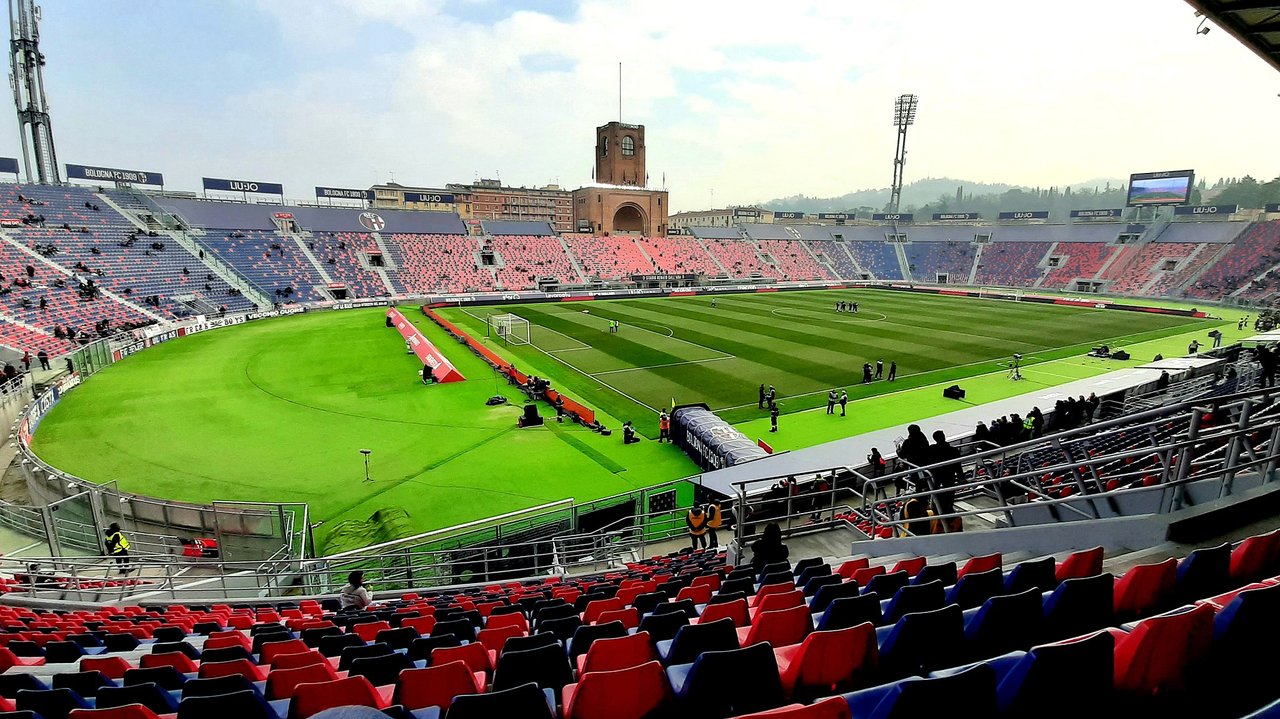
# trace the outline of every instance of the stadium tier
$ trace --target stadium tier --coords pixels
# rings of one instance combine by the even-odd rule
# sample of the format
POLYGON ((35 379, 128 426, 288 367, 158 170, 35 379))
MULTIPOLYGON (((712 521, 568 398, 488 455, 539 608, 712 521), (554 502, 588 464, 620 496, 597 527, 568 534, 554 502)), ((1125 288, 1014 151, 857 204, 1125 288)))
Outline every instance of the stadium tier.
POLYGON ((462 235, 433 235, 394 233, 388 237, 388 249, 397 269, 391 276, 398 289, 406 293, 483 291, 495 287, 495 279, 491 269, 480 265, 479 246, 476 239, 462 235))
MULTIPOLYGON (((241 719, 305 719, 338 707, 368 707, 394 717, 540 717, 544 719, 642 719, 646 717, 887 717, 956 705, 999 717, 1158 714, 1173 716, 1239 716, 1280 698, 1264 658, 1274 645, 1280 592, 1280 531, 1156 560, 1137 553, 1106 556, 1102 547, 1015 561, 998 553, 976 556, 902 555, 892 560, 812 555, 760 566, 733 566, 716 550, 686 551, 630 563, 609 573, 393 593, 367 606, 340 611, 337 598, 233 604, 173 604, 49 610, 22 606, 0 606, 0 708, 55 719, 237 716, 241 719)), ((22 583, 10 582, 3 589, 19 597, 22 583)))
POLYGON ((968 284, 975 256, 975 245, 971 242, 939 241, 937 242, 912 242, 905 249, 913 278, 925 282, 944 282, 948 284, 968 284))
POLYGON ((805 243, 796 239, 760 239, 757 243, 762 253, 772 257, 783 279, 792 281, 811 280, 840 279, 831 270, 821 264, 805 243))
POLYGON ((903 230, 911 240, 901 245, 884 241, 891 226, 752 225, 693 228, 694 236, 638 237, 557 236, 546 222, 481 222, 482 235, 471 237, 458 217, 447 213, 380 210, 371 221, 358 210, 206 201, 146 195, 138 191, 4 184, 0 185, 1 261, 7 289, 0 306, 10 319, 0 339, 15 349, 67 347, 51 332, 73 326, 78 332, 295 302, 401 295, 536 289, 548 283, 571 287, 591 280, 627 282, 632 275, 659 273, 734 279, 915 281, 1075 290, 1075 281, 1092 281, 1108 294, 1241 300, 1268 305, 1280 290, 1280 280, 1269 272, 1279 260, 1280 222, 1174 221, 1161 228, 1111 223, 1048 225, 913 226, 903 230), (93 280, 95 299, 86 301, 78 291, 81 282, 93 280), (36 268, 31 287, 20 281, 29 263, 36 268))
POLYGON ((560 283, 580 283, 584 281, 575 267, 573 260, 559 238, 552 234, 540 235, 495 235, 489 238, 489 246, 502 261, 496 272, 499 285, 503 289, 514 290, 536 288, 540 279, 551 278, 560 283))
POLYGON ((615 280, 628 279, 635 275, 650 274, 655 272, 655 266, 637 243, 638 239, 630 236, 602 236, 571 234, 563 237, 573 255, 578 258, 589 277, 605 280, 615 280))
POLYGON ((733 278, 767 277, 767 278, 780 279, 782 275, 777 268, 763 260, 752 241, 741 239, 710 238, 704 241, 707 250, 729 274, 733 278))

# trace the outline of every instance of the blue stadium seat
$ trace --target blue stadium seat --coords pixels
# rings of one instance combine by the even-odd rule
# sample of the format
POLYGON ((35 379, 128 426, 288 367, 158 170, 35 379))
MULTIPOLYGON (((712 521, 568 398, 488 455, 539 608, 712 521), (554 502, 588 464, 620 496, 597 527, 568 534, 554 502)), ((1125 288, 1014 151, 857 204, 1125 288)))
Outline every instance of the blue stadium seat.
POLYGON ((733 620, 726 618, 703 624, 680 627, 672 641, 659 641, 655 646, 659 657, 666 666, 691 663, 702 653, 708 651, 721 651, 737 649, 740 644, 733 620))
POLYGON ((185 698, 180 702, 176 719, 226 719, 230 717, 237 719, 281 719, 279 715, 266 701, 260 693, 245 690, 229 694, 185 698))
POLYGON ((1225 542, 1215 547, 1194 550, 1178 563, 1175 578, 1175 594, 1180 602, 1191 602, 1218 594, 1231 588, 1232 582, 1230 574, 1232 546, 1225 542))
POLYGON ((950 675, 931 678, 913 677, 843 695, 853 716, 859 719, 888 719, 892 718, 957 716, 988 717, 995 715, 997 705, 995 672, 986 664, 977 664, 950 675))
POLYGON ((1029 588, 1034 588, 1040 592, 1050 591, 1057 586, 1056 573, 1056 562, 1053 557, 1045 557, 1038 560, 1030 560, 1019 563, 1005 576, 1005 591, 1009 593, 1017 593, 1029 588))
POLYGON ((1063 580, 1052 592, 1043 594, 1044 640, 1051 641, 1080 635, 1098 629, 1111 623, 1113 615, 1113 603, 1114 581, 1111 574, 1101 574, 1097 576, 1063 580))
POLYGON ((835 598, 858 596, 860 592, 859 587, 855 581, 843 581, 842 583, 825 586, 818 589, 809 603, 810 609, 815 613, 824 611, 835 598))
POLYGON ((946 598, 947 603, 959 605, 961 609, 971 609, 982 605, 986 600, 1004 592, 1004 577, 999 567, 985 571, 968 573, 963 576, 948 590, 946 598))
POLYGON ((1019 593, 997 596, 987 600, 982 606, 965 612, 965 634, 968 656, 975 660, 999 655, 1013 650, 1026 648, 1036 643, 1042 634, 1042 594, 1033 586, 1019 593))
POLYGON ((902 586, 891 598, 881 602, 881 624, 894 624, 903 616, 909 613, 928 611, 940 608, 946 603, 946 592, 941 581, 936 580, 925 584, 902 586))
POLYGON ((878 625, 881 623, 881 604, 876 594, 864 594, 837 598, 828 605, 817 624, 816 631, 823 631, 844 629, 868 622, 878 625))
POLYGON ((15 701, 16 709, 33 711, 44 719, 67 719, 68 715, 72 710, 80 708, 92 708, 92 704, 70 689, 63 688, 44 690, 20 690, 15 701))
POLYGON ((881 670, 887 679, 897 679, 955 665, 963 657, 964 637, 963 615, 959 606, 952 604, 936 610, 906 615, 894 625, 877 629, 881 670))
POLYGON ((98 692, 95 703, 95 707, 100 709, 126 706, 130 704, 141 704, 157 714, 164 714, 175 713, 178 709, 178 702, 170 692, 166 691, 153 683, 146 683, 120 687, 103 687, 98 692))
POLYGON ((702 652, 691 664, 676 664, 667 668, 667 673, 681 716, 694 716, 716 719, 776 708, 786 702, 779 675, 777 661, 772 647, 765 642, 740 649, 702 652))

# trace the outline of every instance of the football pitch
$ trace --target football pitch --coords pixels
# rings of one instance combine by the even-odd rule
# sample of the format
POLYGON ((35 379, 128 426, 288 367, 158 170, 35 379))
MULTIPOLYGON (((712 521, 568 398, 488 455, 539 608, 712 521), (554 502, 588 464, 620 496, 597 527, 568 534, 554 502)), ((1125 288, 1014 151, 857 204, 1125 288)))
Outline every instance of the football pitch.
POLYGON ((950 411, 931 384, 954 380, 976 385, 975 400, 986 401, 1148 360, 1154 352, 1182 353, 1189 338, 1226 323, 1152 314, 866 290, 721 295, 672 298, 441 309, 441 314, 482 338, 487 314, 513 312, 531 321, 531 345, 507 345, 492 337, 488 346, 592 407, 615 434, 608 437, 568 423, 516 429, 524 398, 416 308, 404 307, 405 314, 454 362, 467 381, 423 387, 416 375, 421 366, 395 330, 385 327, 383 309, 309 313, 219 329, 160 344, 108 367, 65 396, 41 422, 31 446, 54 467, 95 482, 116 481, 123 491, 186 501, 308 502, 320 551, 339 551, 571 498, 583 502, 697 474, 697 466, 675 447, 650 441, 624 446, 616 428, 628 418, 647 436, 656 436, 655 411, 672 403, 706 402, 754 438, 766 431, 756 403, 759 383, 774 384, 787 418, 774 446, 792 449, 950 411), (851 417, 838 423, 805 408, 821 407, 830 387, 848 387, 851 417), (1131 364, 1079 359, 1084 350, 1101 342, 1142 349, 1131 364), (899 363, 898 381, 860 385, 861 364, 878 358, 899 363), (1028 381, 1006 382, 1004 364, 1013 352, 1023 354, 1028 381), (837 299, 860 302, 858 314, 834 312, 837 299), (368 483, 359 449, 372 449, 368 483), (512 403, 491 408, 485 400, 503 393, 512 403), (605 331, 610 320, 622 323, 616 334, 605 331))
POLYGON ((438 313, 476 336, 485 336, 487 314, 511 312, 530 321, 530 345, 514 345, 493 337, 486 341, 525 370, 550 377, 568 393, 619 418, 636 420, 641 432, 652 433, 651 414, 674 403, 704 403, 732 423, 759 417, 758 386, 774 385, 784 414, 822 406, 831 388, 847 390, 851 400, 1005 369, 1013 354, 1022 354, 1023 367, 1080 354, 1101 343, 1119 347, 1175 335, 1213 322, 1169 315, 864 289, 491 306, 437 309, 438 313), (897 380, 861 384, 863 362, 897 363, 897 380), (858 301, 858 313, 834 311, 837 300, 858 301), (617 333, 607 331, 612 320, 621 323, 617 333))

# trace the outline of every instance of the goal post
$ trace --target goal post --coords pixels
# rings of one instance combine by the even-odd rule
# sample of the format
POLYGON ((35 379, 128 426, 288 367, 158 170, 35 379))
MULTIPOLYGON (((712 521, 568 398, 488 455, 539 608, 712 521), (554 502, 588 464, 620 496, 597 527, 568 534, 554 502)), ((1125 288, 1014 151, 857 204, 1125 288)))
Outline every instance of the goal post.
POLYGON ((528 320, 512 313, 488 315, 487 319, 486 336, 497 338, 509 345, 530 345, 530 324, 528 320))
POLYGON ((996 287, 979 287, 979 297, 984 298, 994 298, 1009 299, 1015 301, 1020 301, 1023 297, 1023 290, 1018 288, 996 287))

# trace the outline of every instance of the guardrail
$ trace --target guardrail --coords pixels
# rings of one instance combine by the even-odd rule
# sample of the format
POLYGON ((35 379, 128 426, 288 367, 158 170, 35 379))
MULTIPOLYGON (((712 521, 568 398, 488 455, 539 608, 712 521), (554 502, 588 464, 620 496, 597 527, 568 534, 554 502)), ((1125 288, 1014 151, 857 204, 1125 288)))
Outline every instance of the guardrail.
POLYGON ((828 491, 784 498, 759 496, 760 486, 787 480, 781 476, 735 483, 742 517, 738 537, 740 544, 750 538, 749 524, 793 519, 811 510, 815 500, 835 506, 838 494, 855 497, 854 507, 869 537, 912 533, 908 527, 951 530, 947 520, 982 515, 1003 517, 1004 525, 1124 515, 1126 511, 1163 514, 1183 507, 1188 486, 1212 478, 1218 482, 1206 491, 1215 497, 1231 496, 1236 477, 1257 471, 1260 483, 1272 482, 1280 459, 1280 390, 1265 387, 1218 398, 1208 405, 1192 401, 1088 425, 1007 446, 982 450, 961 458, 873 476, 856 466, 829 467, 809 476, 824 476, 831 486, 828 491), (1087 446, 1087 441, 1118 437, 1123 432, 1129 439, 1128 447, 1096 453, 1087 446), (967 510, 955 509, 954 500, 966 497, 986 497, 993 505, 967 510), (904 517, 901 510, 912 499, 925 503, 931 513, 928 517, 904 517), (948 476, 957 468, 960 473, 958 482, 939 487, 934 475, 948 476), (1141 503, 1122 499, 1150 494, 1141 503), (778 503, 785 500, 785 512, 776 511, 778 503), (906 488, 889 497, 889 488, 906 488), (803 501, 811 504, 796 511, 795 505, 803 501), (752 512, 764 518, 752 521, 752 512))

